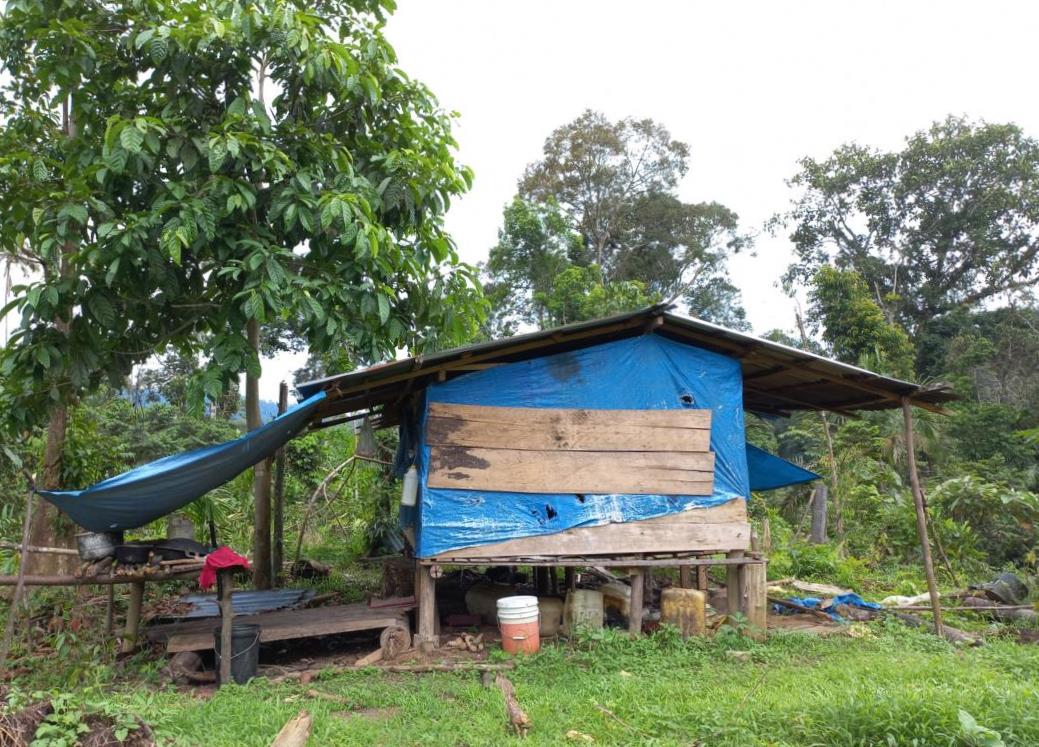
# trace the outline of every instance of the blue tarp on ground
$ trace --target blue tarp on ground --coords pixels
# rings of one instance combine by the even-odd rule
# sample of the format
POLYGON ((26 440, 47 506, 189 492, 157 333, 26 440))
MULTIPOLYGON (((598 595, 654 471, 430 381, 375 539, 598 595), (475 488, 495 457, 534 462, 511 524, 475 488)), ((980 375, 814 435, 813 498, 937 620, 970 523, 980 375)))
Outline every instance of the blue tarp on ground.
POLYGON ((306 426, 316 407, 325 397, 323 391, 301 402, 273 420, 236 440, 171 456, 143 465, 82 490, 54 491, 37 491, 71 517, 74 522, 90 531, 107 531, 137 528, 179 509, 271 455, 306 426))
POLYGON ((495 367, 429 386, 426 394, 427 402, 513 407, 611 409, 661 409, 708 408, 712 410, 711 449, 715 454, 714 492, 708 496, 531 494, 425 487, 431 450, 423 441, 425 415, 417 430, 420 486, 419 510, 402 510, 403 525, 417 525, 417 554, 422 558, 459 548, 528 536, 551 534, 571 528, 651 518, 690 509, 716 506, 735 498, 746 498, 750 490, 744 429, 741 368, 739 360, 650 334, 578 350, 495 367))
POLYGON ((812 481, 821 478, 817 474, 796 465, 786 460, 768 453, 748 443, 746 449, 750 489, 754 491, 772 490, 778 488, 812 481))

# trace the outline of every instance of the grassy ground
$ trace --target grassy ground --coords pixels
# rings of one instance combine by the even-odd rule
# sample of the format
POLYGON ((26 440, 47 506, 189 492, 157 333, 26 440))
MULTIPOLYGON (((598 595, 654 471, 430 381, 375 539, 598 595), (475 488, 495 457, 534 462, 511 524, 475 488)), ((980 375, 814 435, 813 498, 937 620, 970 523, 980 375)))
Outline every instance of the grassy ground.
POLYGON ((308 686, 255 680, 246 687, 226 687, 207 699, 185 690, 125 687, 102 691, 109 706, 141 717, 172 745, 266 746, 284 723, 304 707, 314 716, 313 745, 546 745, 587 743, 604 744, 719 745, 998 745, 993 736, 965 731, 958 712, 965 711, 985 727, 998 731, 1006 745, 1039 745, 1039 648, 998 640, 978 649, 957 650, 925 633, 907 630, 894 622, 855 627, 860 637, 818 637, 789 633, 773 635, 767 643, 756 644, 730 631, 711 640, 682 641, 666 632, 635 642, 608 630, 576 646, 554 645, 521 664, 509 675, 534 726, 525 740, 508 734, 500 692, 484 688, 475 674, 386 674, 370 670, 327 674, 308 686), (340 697, 344 703, 308 697, 306 690, 315 688, 340 697))

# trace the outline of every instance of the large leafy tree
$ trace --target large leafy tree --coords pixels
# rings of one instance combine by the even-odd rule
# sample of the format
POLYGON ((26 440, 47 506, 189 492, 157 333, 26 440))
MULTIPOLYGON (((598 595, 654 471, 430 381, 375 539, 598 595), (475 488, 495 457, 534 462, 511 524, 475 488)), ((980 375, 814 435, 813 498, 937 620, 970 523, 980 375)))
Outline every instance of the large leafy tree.
MULTIPOLYGON (((487 267, 489 282, 505 302, 529 296, 532 288, 544 290, 559 271, 559 262, 581 268, 598 267, 604 285, 635 281, 649 297, 669 302, 683 301, 694 314, 726 323, 745 324, 736 289, 728 280, 725 267, 728 256, 748 246, 748 239, 738 231, 737 215, 718 203, 684 203, 675 192, 688 170, 689 147, 673 139, 664 127, 650 119, 610 121, 601 113, 588 111, 553 132, 545 142, 543 159, 529 165, 519 184, 519 198, 505 209, 504 227, 487 267)), ((527 306, 519 309, 497 307, 522 322, 544 323, 539 310, 527 306)), ((631 288, 613 295, 624 297, 631 288)))
POLYGON ((970 308, 999 297, 1017 294, 1039 282, 1039 144, 1014 125, 979 123, 951 117, 909 137, 902 151, 886 152, 857 145, 844 145, 824 160, 804 158, 791 184, 801 192, 792 209, 775 222, 790 229, 798 259, 788 274, 788 281, 808 282, 824 263, 858 272, 887 316, 920 336, 934 319, 958 308, 970 308))
MULTIPOLYGON (((416 349, 442 335, 468 335, 479 315, 478 290, 468 269, 460 266, 441 219, 453 196, 467 189, 471 174, 454 162, 450 119, 427 88, 401 72, 380 28, 392 0, 216 0, 212 2, 83 0, 12 0, 0 25, 0 60, 9 78, 2 92, 5 117, 0 135, 0 248, 33 264, 35 273, 13 304, 22 321, 3 353, 4 411, 9 426, 30 427, 51 413, 48 460, 60 462, 64 407, 106 379, 121 382, 133 366, 169 344, 207 355, 201 378, 208 395, 218 398, 229 375, 245 370, 249 425, 257 425, 260 330, 264 324, 288 323, 318 352, 347 346, 361 359, 373 360, 401 347, 416 349)), ((256 492, 261 503, 264 477, 258 468, 256 492)))

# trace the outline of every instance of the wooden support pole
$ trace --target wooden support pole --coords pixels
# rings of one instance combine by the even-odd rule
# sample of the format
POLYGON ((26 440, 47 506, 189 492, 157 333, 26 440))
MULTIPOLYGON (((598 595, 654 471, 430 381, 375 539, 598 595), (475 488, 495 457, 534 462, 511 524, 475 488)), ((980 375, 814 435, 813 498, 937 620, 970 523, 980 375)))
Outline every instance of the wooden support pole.
POLYGON ((766 635, 767 629, 767 597, 766 564, 747 564, 739 567, 741 607, 741 612, 746 616, 751 636, 760 639, 766 635))
POLYGON ((31 534, 34 496, 34 487, 30 484, 27 495, 25 514, 23 518, 23 526, 19 567, 15 588, 8 614, 3 641, 0 644, 0 670, 6 670, 6 662, 14 634, 16 620, 20 610, 22 595, 24 589, 25 571, 28 564, 27 550, 31 534))
POLYGON ((709 566, 705 565, 698 565, 696 568, 697 577, 696 582, 696 588, 701 591, 707 592, 709 587, 709 566))
MULTIPOLYGON (((286 459, 284 447, 277 450, 275 458, 273 497, 273 532, 272 555, 272 577, 275 586, 280 586, 282 578, 284 554, 284 503, 286 459)), ((278 415, 283 414, 288 408, 289 388, 287 382, 281 381, 279 388, 278 415)))
POLYGON ((645 569, 641 568, 633 568, 630 575, 631 591, 629 611, 629 633, 633 636, 641 636, 644 605, 645 569))
POLYGON ((927 529, 928 520, 926 506, 917 469, 914 439, 914 426, 912 406, 908 397, 902 397, 902 406, 905 424, 905 443, 907 455, 907 464, 916 512, 918 534, 923 556, 924 567, 933 614, 933 621, 935 632, 939 637, 943 635, 940 604, 927 529))
POLYGON ((681 588, 689 589, 693 587, 692 572, 692 567, 688 565, 681 565, 679 571, 680 575, 679 584, 681 588))
POLYGON ((114 585, 108 585, 107 589, 106 612, 104 631, 106 636, 111 636, 114 629, 114 585))
POLYGON ((726 586, 727 598, 727 612, 731 615, 737 612, 741 612, 740 583, 739 561, 744 558, 744 551, 737 550, 726 553, 726 558, 734 562, 726 566, 727 574, 726 586))
POLYGON ((233 569, 223 569, 217 572, 220 580, 219 601, 221 620, 221 640, 218 682, 221 686, 231 682, 231 666, 233 655, 232 631, 234 618, 232 597, 233 577, 233 569))
POLYGON ((121 652, 126 653, 133 651, 136 645, 139 630, 145 585, 144 581, 133 581, 130 586, 130 594, 123 637, 120 648, 121 652))
POLYGON ((567 593, 576 589, 576 569, 572 566, 566 566, 564 570, 564 583, 565 589, 563 590, 567 593))
POLYGON ((416 562, 416 575, 415 579, 418 623, 418 629, 414 643, 415 648, 426 655, 438 647, 439 640, 436 631, 436 607, 435 580, 431 574, 429 566, 416 562))

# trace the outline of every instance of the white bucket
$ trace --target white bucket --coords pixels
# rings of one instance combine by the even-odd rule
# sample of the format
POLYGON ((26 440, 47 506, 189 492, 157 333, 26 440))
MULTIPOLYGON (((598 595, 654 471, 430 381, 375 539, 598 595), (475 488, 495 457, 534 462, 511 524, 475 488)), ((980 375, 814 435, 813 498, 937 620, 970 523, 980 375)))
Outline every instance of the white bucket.
POLYGON ((510 596, 497 599, 497 612, 499 621, 503 623, 524 623, 539 622, 539 609, 537 596, 510 596))

